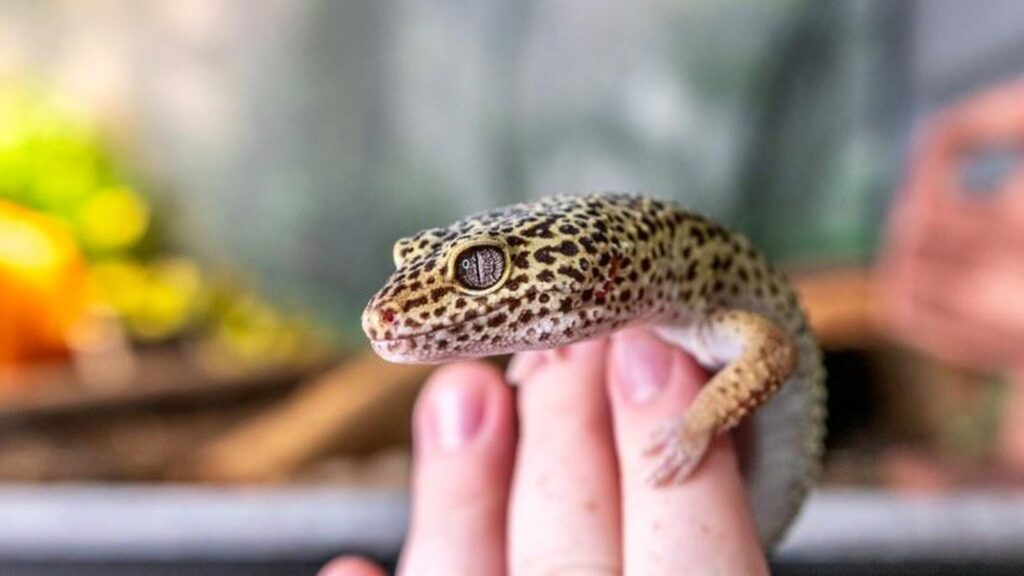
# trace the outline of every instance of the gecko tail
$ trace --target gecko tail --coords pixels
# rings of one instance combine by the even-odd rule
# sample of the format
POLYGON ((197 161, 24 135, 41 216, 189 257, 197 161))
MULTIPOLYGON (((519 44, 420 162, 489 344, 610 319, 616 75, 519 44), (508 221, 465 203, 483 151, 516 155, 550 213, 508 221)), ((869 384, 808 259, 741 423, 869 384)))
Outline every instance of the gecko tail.
POLYGON ((753 433, 743 455, 744 472, 749 500, 752 506, 762 546, 766 551, 777 547, 798 515, 810 490, 820 475, 825 431, 826 395, 820 352, 813 337, 809 334, 799 339, 800 361, 795 372, 773 397, 751 416, 753 433))

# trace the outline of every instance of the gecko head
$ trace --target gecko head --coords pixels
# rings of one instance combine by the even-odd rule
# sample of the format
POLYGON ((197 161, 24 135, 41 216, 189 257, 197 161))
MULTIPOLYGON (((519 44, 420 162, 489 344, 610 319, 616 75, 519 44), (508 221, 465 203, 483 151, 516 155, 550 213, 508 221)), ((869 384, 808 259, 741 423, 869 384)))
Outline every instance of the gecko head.
POLYGON ((610 314, 607 270, 613 266, 612 244, 594 223, 604 215, 584 212, 573 202, 553 206, 551 198, 541 203, 518 205, 467 218, 448 227, 426 230, 396 243, 393 252, 396 269, 382 288, 371 298, 362 315, 362 326, 376 352, 387 360, 398 362, 437 362, 507 353, 525 349, 547 348, 586 338, 606 328, 610 314))

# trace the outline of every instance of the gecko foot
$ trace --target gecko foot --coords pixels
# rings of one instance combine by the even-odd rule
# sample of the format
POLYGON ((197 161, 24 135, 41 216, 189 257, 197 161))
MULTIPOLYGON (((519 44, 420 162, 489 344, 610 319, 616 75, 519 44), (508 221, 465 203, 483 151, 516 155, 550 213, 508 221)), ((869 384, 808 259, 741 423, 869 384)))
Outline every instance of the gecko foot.
POLYGON ((671 483, 682 483, 692 474, 708 450, 713 435, 712 431, 700 429, 687 425, 687 419, 683 417, 665 424, 657 429, 652 436, 645 450, 648 455, 660 455, 657 464, 648 477, 648 482, 655 486, 662 486, 671 483))

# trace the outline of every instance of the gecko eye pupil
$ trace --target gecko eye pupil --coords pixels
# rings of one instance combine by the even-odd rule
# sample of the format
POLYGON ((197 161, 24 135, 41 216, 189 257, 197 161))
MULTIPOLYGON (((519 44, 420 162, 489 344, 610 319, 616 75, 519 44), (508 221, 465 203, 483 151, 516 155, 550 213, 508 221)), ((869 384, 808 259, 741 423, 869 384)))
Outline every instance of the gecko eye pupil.
POLYGON ((505 259, 503 251, 495 246, 474 246, 467 249, 458 254, 456 264, 455 277, 462 286, 471 290, 481 290, 493 287, 503 278, 505 267, 505 259))

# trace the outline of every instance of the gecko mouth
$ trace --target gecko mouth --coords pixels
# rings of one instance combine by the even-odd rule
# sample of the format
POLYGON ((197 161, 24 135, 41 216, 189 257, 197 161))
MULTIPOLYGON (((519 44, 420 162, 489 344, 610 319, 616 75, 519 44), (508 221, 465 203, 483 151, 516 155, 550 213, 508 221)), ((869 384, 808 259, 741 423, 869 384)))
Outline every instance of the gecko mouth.
MULTIPOLYGON (((474 323, 482 323, 486 325, 489 321, 507 312, 511 305, 509 302, 480 315, 460 322, 435 327, 391 338, 369 338, 371 345, 377 354, 390 361, 406 363, 413 362, 440 362, 462 357, 465 351, 453 345, 456 336, 467 333, 471 330, 474 323)), ((472 338, 466 342, 473 342, 472 338)))

